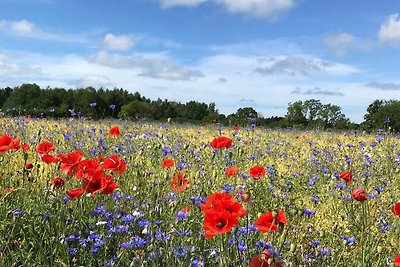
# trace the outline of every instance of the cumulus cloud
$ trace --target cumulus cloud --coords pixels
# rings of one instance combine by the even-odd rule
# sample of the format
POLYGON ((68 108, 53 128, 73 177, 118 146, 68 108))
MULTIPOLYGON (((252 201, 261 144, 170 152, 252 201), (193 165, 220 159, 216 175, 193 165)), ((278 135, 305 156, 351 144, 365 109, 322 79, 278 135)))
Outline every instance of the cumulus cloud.
POLYGON ((296 87, 291 93, 291 94, 306 95, 318 95, 337 96, 343 96, 344 94, 340 92, 336 91, 328 90, 324 90, 319 87, 315 87, 304 91, 300 87, 296 87))
POLYGON ((370 82, 365 85, 366 86, 372 88, 383 90, 394 91, 399 91, 400 89, 400 84, 398 83, 384 83, 374 82, 370 82))
POLYGON ((136 71, 138 76, 142 76, 149 77, 157 79, 176 80, 191 80, 199 78, 204 77, 203 73, 197 70, 191 69, 185 66, 173 64, 164 59, 153 57, 146 57, 142 55, 138 55, 124 56, 117 54, 112 54, 105 52, 100 52, 95 56, 94 62, 102 65, 114 68, 123 68, 132 69, 136 71))
POLYGON ((132 46, 133 48, 133 41, 129 36, 125 35, 115 35, 111 33, 109 33, 104 37, 103 41, 103 45, 105 49, 110 50, 118 50, 122 51, 129 50, 132 46))
POLYGON ((382 24, 378 33, 378 37, 379 41, 384 42, 389 42, 400 43, 400 20, 399 15, 400 14, 397 13, 390 15, 383 24, 382 24))
POLYGON ((40 68, 38 67, 34 67, 22 66, 15 63, 9 63, 3 62, 0 58, 0 76, 20 76, 37 75, 41 75, 42 73, 40 68))
POLYGON ((254 17, 263 18, 274 18, 282 12, 290 9, 295 6, 295 0, 159 0, 162 7, 167 8, 177 6, 194 7, 206 2, 211 2, 217 5, 223 6, 228 12, 232 13, 236 13, 243 14, 254 17))
POLYGON ((263 65, 254 69, 255 72, 264 76, 277 75, 285 75, 296 76, 298 75, 307 76, 315 72, 322 72, 342 74, 356 72, 355 68, 345 65, 322 60, 317 58, 300 56, 285 56, 281 57, 276 57, 258 58, 257 62, 263 65))

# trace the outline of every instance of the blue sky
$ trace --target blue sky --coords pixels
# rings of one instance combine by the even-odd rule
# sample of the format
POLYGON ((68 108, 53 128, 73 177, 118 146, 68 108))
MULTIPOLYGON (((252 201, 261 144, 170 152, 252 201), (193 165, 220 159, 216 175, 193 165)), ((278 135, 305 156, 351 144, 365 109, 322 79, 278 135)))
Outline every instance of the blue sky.
POLYGON ((68 88, 75 88, 88 86, 112 88, 116 87, 138 92, 152 99, 162 98, 183 102, 193 100, 216 103, 220 112, 227 114, 235 112, 238 107, 251 106, 266 117, 285 114, 288 102, 313 98, 341 106, 345 114, 355 122, 361 122, 367 107, 374 99, 400 99, 400 0, 340 0, 336 1, 322 0, 121 0, 117 1, 101 0, 0 0, 0 87, 20 85, 25 82, 34 82, 42 86, 62 86, 68 88))

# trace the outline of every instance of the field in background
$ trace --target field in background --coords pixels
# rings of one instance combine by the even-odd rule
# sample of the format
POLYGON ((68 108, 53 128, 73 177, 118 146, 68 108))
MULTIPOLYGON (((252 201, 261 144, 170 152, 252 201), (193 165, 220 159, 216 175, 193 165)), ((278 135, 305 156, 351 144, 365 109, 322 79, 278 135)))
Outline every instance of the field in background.
MULTIPOLYGON (((38 120, 24 118, 8 119, 2 118, 0 132, 19 139, 22 147, 0 153, 0 266, 236 266, 350 266, 392 266, 399 251, 399 219, 394 206, 400 201, 399 188, 400 141, 397 136, 382 134, 370 135, 354 132, 344 133, 277 131, 249 128, 233 129, 216 125, 197 127, 168 124, 141 124, 122 121, 38 120), (66 155, 77 150, 82 152, 82 160, 94 159, 105 169, 105 160, 114 155, 126 166, 126 170, 107 168, 104 173, 107 177, 109 192, 93 189, 72 200, 71 190, 87 186, 82 178, 62 170, 59 154, 66 155), (229 194, 246 212, 232 221, 230 230, 209 236, 204 221, 208 213, 201 209, 208 197, 216 192, 229 194), (265 234, 255 225, 260 216, 271 212, 273 218, 270 225, 276 224, 277 230, 270 229, 265 234), (227 148, 214 148, 209 144, 220 135, 232 138, 232 145, 227 148), (38 153, 37 148, 39 144, 47 141, 53 143, 55 149, 47 153, 38 153), (263 167, 265 174, 256 175, 250 170, 256 166, 263 167), (366 194, 364 198, 354 194, 354 189, 363 189, 366 194), (286 222, 279 222, 277 218, 280 211, 285 213, 286 222), (110 128, 118 125, 120 132, 110 136, 110 128), (56 163, 42 158, 44 154, 54 156, 56 163), (61 177, 63 185, 54 183, 54 177, 61 177), (165 166, 165 159, 173 160, 173 166, 165 166), (118 186, 112 193, 111 180, 118 186)), ((214 225, 221 230, 221 220, 214 225)))

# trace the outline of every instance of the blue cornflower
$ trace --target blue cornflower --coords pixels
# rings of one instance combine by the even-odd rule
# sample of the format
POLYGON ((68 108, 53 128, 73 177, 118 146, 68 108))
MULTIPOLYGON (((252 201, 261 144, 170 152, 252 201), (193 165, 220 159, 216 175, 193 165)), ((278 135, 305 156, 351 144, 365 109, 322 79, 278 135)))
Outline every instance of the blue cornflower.
POLYGON ((122 216, 121 219, 123 222, 128 223, 132 222, 135 218, 130 214, 129 214, 122 216))
POLYGON ((90 103, 91 108, 92 107, 94 107, 98 104, 95 102, 94 102, 90 103))
POLYGON ((312 240, 311 243, 312 246, 317 246, 321 244, 321 241, 319 240, 312 240))
POLYGON ((223 189, 226 193, 230 193, 234 192, 235 189, 234 186, 227 184, 223 185, 221 187, 222 191, 223 189))
POLYGON ((248 248, 245 243, 245 241, 241 239, 239 242, 238 247, 238 251, 240 252, 244 252, 248 250, 248 248))
POLYGON ((317 213, 316 212, 315 210, 305 209, 307 208, 303 209, 303 214, 307 216, 313 216, 317 213))
POLYGON ((23 211, 20 209, 16 209, 11 212, 14 217, 19 217, 23 215, 23 211))
POLYGON ((138 226, 143 227, 147 227, 152 223, 147 219, 142 219, 138 221, 137 224, 138 226))
POLYGON ((186 212, 182 210, 181 210, 176 213, 176 217, 179 221, 183 221, 184 220, 188 217, 189 217, 189 212, 186 211, 186 212))
POLYGON ((353 236, 351 237, 342 237, 342 239, 346 241, 346 245, 349 245, 350 246, 354 244, 356 240, 357 239, 353 236))
POLYGON ((68 253, 71 257, 72 256, 76 255, 78 251, 77 248, 68 248, 68 253))
POLYGON ((65 239, 66 242, 71 242, 78 241, 80 239, 80 235, 78 234, 74 234, 70 235, 67 237, 65 239))
POLYGON ((116 106, 117 105, 111 104, 109 107, 110 109, 115 110, 116 106))
POLYGON ((95 241, 93 245, 94 248, 99 248, 103 246, 104 246, 104 241, 100 239, 99 239, 95 241))
POLYGON ((187 166, 186 162, 182 160, 183 161, 179 161, 177 164, 177 168, 180 170, 182 170, 186 168, 187 166))
POLYGON ((49 213, 44 213, 46 214, 43 214, 42 218, 45 220, 49 220, 51 216, 49 213))

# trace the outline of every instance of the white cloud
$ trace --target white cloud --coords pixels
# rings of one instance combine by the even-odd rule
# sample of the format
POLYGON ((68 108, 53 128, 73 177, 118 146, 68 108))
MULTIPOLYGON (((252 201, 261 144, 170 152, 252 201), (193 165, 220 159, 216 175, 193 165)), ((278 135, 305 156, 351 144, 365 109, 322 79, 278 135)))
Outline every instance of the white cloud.
POLYGON ((355 68, 346 65, 322 60, 318 58, 302 56, 282 56, 278 57, 274 57, 258 58, 257 60, 260 66, 254 69, 255 72, 264 76, 274 75, 307 76, 312 74, 316 72, 324 72, 334 74, 344 74, 353 73, 357 71, 355 68))
POLYGON ((29 21, 25 20, 13 21, 8 21, 4 20, 0 22, 0 31, 1 31, 7 34, 20 37, 37 39, 42 40, 47 40, 64 42, 75 43, 89 43, 89 37, 85 34, 73 34, 63 33, 42 29, 38 27, 33 23, 29 21))
POLYGON ((369 39, 360 37, 344 32, 341 33, 328 35, 322 40, 323 44, 331 50, 335 55, 339 56, 343 56, 347 54, 350 50, 359 51, 364 51, 366 52, 371 50, 375 45, 374 41, 369 39))
POLYGON ((17 35, 34 37, 35 35, 39 33, 37 29, 36 30, 34 24, 28 21, 24 20, 19 20, 21 21, 14 21, 10 23, 10 27, 9 29, 11 33, 12 34, 17 35))
POLYGON ((339 33, 341 34, 336 34, 328 36, 323 40, 324 44, 330 49, 337 55, 341 56, 347 54, 347 50, 349 45, 354 41, 354 36, 350 34, 346 33, 339 33))
POLYGON ((133 41, 129 36, 125 35, 115 35, 111 33, 109 33, 104 37, 103 41, 103 45, 105 49, 112 50, 118 50, 122 51, 129 50, 134 45, 133 41))
POLYGON ((259 17, 276 17, 280 13, 294 7, 295 3, 294 0, 213 0, 218 4, 223 5, 229 12, 234 13, 242 13, 250 16, 259 17))
POLYGON ((382 42, 391 42, 400 43, 400 20, 399 15, 400 14, 397 13, 390 15, 386 20, 381 26, 378 35, 379 40, 382 42))
POLYGON ((364 85, 371 88, 374 88, 382 90, 386 90, 399 91, 400 89, 400 83, 390 83, 374 82, 370 82, 364 85))
POLYGON ((114 68, 131 69, 136 75, 154 78, 156 79, 177 80, 191 80, 203 77, 204 75, 200 71, 176 64, 171 63, 163 56, 160 57, 152 55, 148 56, 144 55, 135 55, 125 56, 118 54, 112 54, 105 52, 99 52, 93 62, 106 66, 114 68))
POLYGON ((42 75, 42 71, 41 68, 34 64, 25 65, 24 62, 21 62, 19 57, 13 54, 8 54, 0 51, 0 78, 15 77, 20 77, 35 76, 42 75))
POLYGON ((274 18, 282 12, 290 9, 295 6, 295 0, 159 0, 162 7, 167 8, 177 6, 190 7, 194 7, 206 2, 211 2, 217 5, 223 6, 228 12, 232 13, 236 13, 243 14, 254 17, 263 18, 274 18))
POLYGON ((160 3, 163 8, 168 8, 176 6, 193 7, 197 6, 203 3, 209 1, 207 0, 159 0, 160 3))
POLYGON ((104 88, 112 86, 112 84, 110 78, 106 76, 92 75, 85 75, 76 81, 77 88, 78 87, 91 87, 98 88, 102 87, 104 88))

